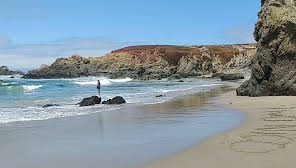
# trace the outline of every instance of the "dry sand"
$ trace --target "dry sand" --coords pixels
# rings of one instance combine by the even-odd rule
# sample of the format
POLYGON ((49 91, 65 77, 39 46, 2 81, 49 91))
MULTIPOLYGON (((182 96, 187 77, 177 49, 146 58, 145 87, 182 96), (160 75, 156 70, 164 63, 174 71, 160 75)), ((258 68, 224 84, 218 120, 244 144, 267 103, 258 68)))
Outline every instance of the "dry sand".
POLYGON ((296 162, 295 156, 296 152, 296 97, 261 97, 257 98, 243 97, 236 97, 234 90, 221 96, 220 103, 231 108, 239 110, 246 114, 246 120, 240 127, 230 131, 213 137, 196 146, 181 152, 169 158, 155 162, 145 167, 150 168, 232 168, 296 168, 296 162))

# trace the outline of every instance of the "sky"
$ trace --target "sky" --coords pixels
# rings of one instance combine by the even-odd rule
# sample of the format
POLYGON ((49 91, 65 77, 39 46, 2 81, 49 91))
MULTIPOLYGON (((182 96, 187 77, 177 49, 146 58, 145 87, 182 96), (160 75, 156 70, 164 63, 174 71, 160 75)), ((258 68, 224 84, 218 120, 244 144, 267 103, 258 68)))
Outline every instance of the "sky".
POLYGON ((113 50, 132 45, 157 44, 180 45, 228 44, 245 43, 255 42, 252 34, 257 18, 257 14, 260 9, 260 0, 224 0, 0 0, 0 65, 6 65, 13 69, 18 69, 25 70, 37 68, 42 64, 51 64, 56 58, 63 57, 68 57, 74 54, 78 54, 85 57, 102 56, 113 50))

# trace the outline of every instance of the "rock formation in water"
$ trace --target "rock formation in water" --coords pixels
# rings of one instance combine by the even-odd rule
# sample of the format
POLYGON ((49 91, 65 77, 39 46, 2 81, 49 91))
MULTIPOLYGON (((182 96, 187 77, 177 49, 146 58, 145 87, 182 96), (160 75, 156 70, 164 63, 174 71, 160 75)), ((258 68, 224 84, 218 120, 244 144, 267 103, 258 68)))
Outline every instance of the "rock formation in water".
POLYGON ((61 106, 58 104, 45 104, 47 105, 43 105, 42 108, 54 107, 61 106))
POLYGON ((262 5, 261 10, 258 15, 259 19, 256 25, 254 35, 257 42, 257 51, 252 62, 252 77, 237 89, 237 94, 240 96, 267 96, 296 95, 296 0, 261 0, 262 5))
POLYGON ((7 66, 0 66, 0 75, 24 75, 24 73, 20 71, 13 71, 9 70, 7 66))
POLYGON ((125 99, 120 96, 117 96, 111 99, 106 100, 108 101, 103 101, 102 104, 125 104, 126 103, 125 99))
POLYGON ((175 79, 190 77, 195 77, 203 75, 209 75, 218 72, 232 71, 237 72, 237 71, 244 72, 244 70, 249 68, 249 60, 254 54, 256 49, 254 44, 248 44, 244 45, 207 46, 192 46, 188 47, 182 46, 133 46, 113 51, 105 56, 101 57, 84 58, 78 55, 74 55, 69 58, 62 58, 58 59, 50 66, 43 66, 36 70, 31 71, 25 75, 25 78, 74 78, 84 76, 104 76, 112 78, 118 78, 129 77, 135 79, 146 80, 166 78, 175 79))
POLYGON ((85 98, 79 103, 80 107, 91 106, 98 104, 102 103, 101 102, 101 98, 97 96, 91 96, 93 97, 85 98))

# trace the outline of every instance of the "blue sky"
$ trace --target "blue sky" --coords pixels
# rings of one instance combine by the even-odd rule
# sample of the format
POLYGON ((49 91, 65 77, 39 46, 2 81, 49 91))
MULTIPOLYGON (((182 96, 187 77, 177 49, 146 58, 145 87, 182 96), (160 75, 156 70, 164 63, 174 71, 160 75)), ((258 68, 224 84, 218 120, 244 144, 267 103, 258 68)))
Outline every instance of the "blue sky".
POLYGON ((86 57, 91 56, 101 56, 111 50, 130 45, 145 44, 163 44, 186 45, 217 44, 242 43, 254 42, 252 34, 260 6, 259 0, 176 0, 65 0, 0 0, 0 53, 1 63, 16 69, 36 68, 41 64, 47 64, 52 63, 57 57, 67 57, 73 54, 79 54, 86 57))

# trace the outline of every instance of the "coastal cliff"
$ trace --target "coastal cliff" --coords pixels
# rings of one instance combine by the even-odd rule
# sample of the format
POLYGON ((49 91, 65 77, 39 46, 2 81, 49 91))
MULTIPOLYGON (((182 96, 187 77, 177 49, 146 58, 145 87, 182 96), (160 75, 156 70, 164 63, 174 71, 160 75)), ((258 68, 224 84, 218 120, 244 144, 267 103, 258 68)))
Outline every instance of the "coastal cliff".
POLYGON ((255 28, 254 36, 257 42, 257 51, 252 64, 252 75, 250 80, 246 82, 236 90, 239 96, 272 96, 291 95, 296 96, 296 0, 261 0, 262 7, 259 13, 259 18, 255 28))
POLYGON ((14 71, 8 70, 10 69, 6 66, 0 66, 0 75, 24 75, 24 73, 20 71, 14 71))
POLYGON ((39 69, 31 71, 23 77, 27 78, 73 78, 85 76, 104 76, 112 78, 116 78, 129 77, 134 79, 147 80, 167 78, 180 78, 195 77, 205 75, 211 75, 216 73, 233 72, 247 72, 250 66, 250 61, 256 51, 255 44, 247 44, 243 45, 191 46, 148 45, 142 46, 132 46, 113 51, 110 53, 102 57, 96 57, 84 58, 78 55, 74 55, 68 58, 59 58, 50 66, 43 65, 39 69))

